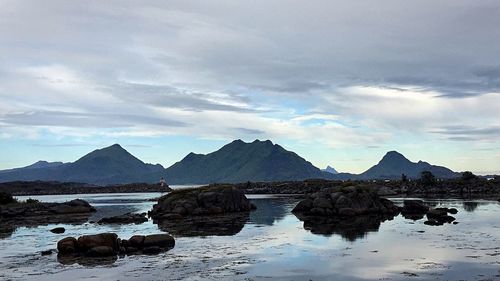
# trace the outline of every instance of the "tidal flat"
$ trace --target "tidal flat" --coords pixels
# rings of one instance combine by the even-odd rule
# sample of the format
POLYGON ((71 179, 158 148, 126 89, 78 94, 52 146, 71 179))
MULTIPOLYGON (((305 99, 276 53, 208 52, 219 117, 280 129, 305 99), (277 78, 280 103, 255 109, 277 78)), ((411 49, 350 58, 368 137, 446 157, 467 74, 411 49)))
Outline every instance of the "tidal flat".
MULTIPOLYGON (((313 234, 291 211, 300 199, 287 196, 265 195, 251 195, 247 196, 257 207, 241 225, 235 225, 235 231, 216 233, 212 231, 205 233, 197 228, 193 235, 188 232, 173 234, 177 245, 169 251, 158 255, 130 255, 123 257, 71 262, 58 260, 57 254, 42 256, 42 251, 56 248, 57 241, 65 237, 108 232, 117 233, 119 237, 130 237, 135 234, 151 234, 165 232, 150 220, 141 224, 101 225, 93 222, 102 218, 131 212, 138 213, 150 211, 154 203, 151 199, 159 197, 161 193, 143 193, 139 194, 106 194, 29 196, 44 202, 62 202, 77 198, 84 199, 97 209, 85 224, 54 224, 0 230, 0 280, 7 280, 500 280, 500 202, 485 200, 437 199, 425 200, 426 204, 436 207, 458 208, 458 213, 454 216, 458 223, 439 226, 424 225, 424 220, 408 220, 399 215, 393 219, 377 224, 367 222, 367 227, 356 226, 339 228, 332 227, 329 233, 313 234), (63 234, 54 234, 49 231, 56 227, 64 227, 67 231, 63 234)), ((403 198, 391 198, 396 204, 402 204, 403 198)))

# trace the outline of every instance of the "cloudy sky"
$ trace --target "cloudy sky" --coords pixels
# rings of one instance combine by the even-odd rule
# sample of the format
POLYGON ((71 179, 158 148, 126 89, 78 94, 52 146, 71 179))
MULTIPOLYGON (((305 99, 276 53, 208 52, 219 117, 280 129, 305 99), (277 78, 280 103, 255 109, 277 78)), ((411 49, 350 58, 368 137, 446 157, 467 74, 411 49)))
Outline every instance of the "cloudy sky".
POLYGON ((93 149, 118 143, 144 161, 169 166, 190 152, 207 153, 234 139, 268 139, 296 152, 320 168, 330 164, 341 171, 360 172, 375 164, 388 150, 398 150, 413 161, 424 160, 460 171, 467 170, 484 173, 500 171, 500 1, 437 1, 152 1, 0 1, 0 168, 23 166, 40 159, 55 161, 73 161, 93 149))

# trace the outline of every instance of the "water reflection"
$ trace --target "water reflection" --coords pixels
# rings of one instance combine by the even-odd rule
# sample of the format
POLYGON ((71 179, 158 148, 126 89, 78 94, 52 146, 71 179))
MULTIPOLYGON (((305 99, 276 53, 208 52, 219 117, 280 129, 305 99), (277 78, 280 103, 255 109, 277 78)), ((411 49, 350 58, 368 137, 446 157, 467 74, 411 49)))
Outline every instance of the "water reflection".
POLYGON ((262 199, 256 199, 250 201, 258 208, 254 211, 250 213, 250 222, 254 224, 271 226, 280 221, 284 219, 289 213, 291 208, 299 199, 287 198, 264 198, 262 199))
POLYGON ((472 202, 468 201, 470 202, 463 202, 463 209, 468 212, 473 212, 479 207, 480 203, 478 202, 472 202))
POLYGON ((241 213, 205 216, 197 216, 187 217, 180 219, 156 220, 152 221, 158 226, 161 231, 167 232, 177 237, 211 236, 231 236, 240 232, 248 221, 250 216, 250 212, 240 212, 241 213))
POLYGON ((305 230, 309 230, 312 233, 326 236, 339 235, 343 238, 349 241, 354 241, 357 239, 366 237, 367 233, 371 232, 375 232, 379 230, 381 223, 387 220, 392 220, 395 216, 379 215, 371 215, 359 216, 347 218, 316 216, 312 216, 296 213, 295 216, 300 220, 304 222, 303 226, 305 230))
POLYGON ((117 261, 118 257, 119 256, 99 257, 100 258, 92 257, 88 257, 77 255, 58 255, 57 257, 57 261, 62 264, 65 265, 71 265, 76 264, 87 267, 91 267, 105 265, 109 265, 113 264, 117 261))

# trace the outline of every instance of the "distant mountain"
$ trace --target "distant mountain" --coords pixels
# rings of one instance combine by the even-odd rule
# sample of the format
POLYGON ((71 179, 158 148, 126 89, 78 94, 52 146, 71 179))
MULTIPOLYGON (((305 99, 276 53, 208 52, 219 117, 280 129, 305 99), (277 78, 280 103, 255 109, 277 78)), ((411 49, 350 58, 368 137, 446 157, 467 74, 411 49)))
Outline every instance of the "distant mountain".
POLYGON ((78 160, 72 163, 51 163, 40 161, 32 165, 22 168, 7 170, 0 172, 0 182, 4 182, 18 180, 42 180, 66 182, 78 182, 103 185, 110 184, 117 184, 141 182, 157 182, 164 173, 164 169, 160 164, 154 165, 145 163, 133 156, 119 145, 116 144, 109 147, 96 150, 84 156, 78 160))
POLYGON ((419 178, 422 171, 430 171, 438 178, 452 178, 460 175, 445 167, 432 165, 426 162, 420 161, 415 163, 409 160, 401 154, 395 151, 390 151, 375 165, 366 171, 358 175, 346 174, 339 174, 335 175, 335 179, 356 179, 360 180, 379 179, 400 179, 403 172, 409 178, 419 178))
POLYGON ((338 173, 333 167, 329 166, 328 166, 324 169, 322 169, 322 171, 332 174, 338 174, 338 173))
POLYGON ((11 169, 5 170, 0 170, 0 174, 3 173, 7 173, 19 170, 26 169, 33 169, 46 168, 50 168, 60 166, 65 164, 62 162, 52 162, 42 161, 38 161, 30 165, 24 167, 11 169))
POLYGON ((329 175, 322 171, 295 153, 284 149, 281 145, 273 144, 270 140, 262 141, 256 140, 250 143, 246 143, 241 140, 235 140, 216 151, 205 155, 201 154, 190 153, 183 159, 167 169, 167 182, 174 184, 232 183, 251 181, 268 181, 301 180, 312 178, 324 178, 329 175))

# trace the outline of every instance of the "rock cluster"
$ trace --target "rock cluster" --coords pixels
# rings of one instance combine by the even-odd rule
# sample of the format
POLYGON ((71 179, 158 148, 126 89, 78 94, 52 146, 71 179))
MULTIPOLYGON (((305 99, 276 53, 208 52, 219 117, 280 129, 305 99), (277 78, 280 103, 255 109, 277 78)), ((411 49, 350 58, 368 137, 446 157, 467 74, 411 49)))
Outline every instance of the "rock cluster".
POLYGON ((216 215, 241 212, 248 212, 255 208, 240 189, 230 185, 212 186, 197 188, 177 190, 159 198, 158 202, 148 214, 154 219, 179 219, 188 216, 197 216, 216 215))
POLYGON ((299 202, 291 212, 319 216, 328 216, 351 217, 359 215, 380 214, 397 215, 401 209, 388 199, 379 197, 377 193, 365 189, 353 187, 341 188, 329 189, 313 194, 308 198, 299 202))
POLYGON ((127 240, 118 238, 117 234, 113 233, 100 233, 102 234, 80 236, 79 238, 67 237, 58 242, 57 247, 60 256, 71 256, 102 257, 115 256, 119 254, 133 254, 137 253, 148 254, 156 254, 170 249, 175 246, 175 241, 173 237, 167 234, 139 235, 135 235, 127 240))
POLYGON ((57 215, 78 214, 96 212, 95 208, 91 206, 88 202, 80 199, 76 199, 67 202, 61 203, 31 203, 33 204, 22 203, 5 206, 0 209, 0 218, 4 219, 8 219, 12 218, 21 219, 28 217, 39 217, 57 215))
POLYGON ((126 214, 110 217, 103 218, 98 221, 99 224, 140 224, 145 222, 148 221, 147 214, 145 213, 135 214, 137 213, 126 213, 126 214))
POLYGON ((371 231, 377 231, 381 223, 386 220, 391 219, 398 214, 400 208, 391 201, 384 198, 379 197, 376 191, 361 188, 351 187, 341 188, 326 189, 312 195, 308 198, 299 202, 292 211, 298 218, 304 222, 304 229, 309 230, 313 233, 325 235, 339 234, 349 241, 353 241, 371 231))
POLYGON ((416 220, 422 219, 425 215, 427 217, 427 221, 423 222, 427 225, 432 225, 434 226, 441 225, 455 221, 455 218, 447 214, 455 214, 459 211, 455 208, 431 208, 424 204, 423 200, 404 200, 404 205, 402 209, 402 213, 405 218, 416 220))

